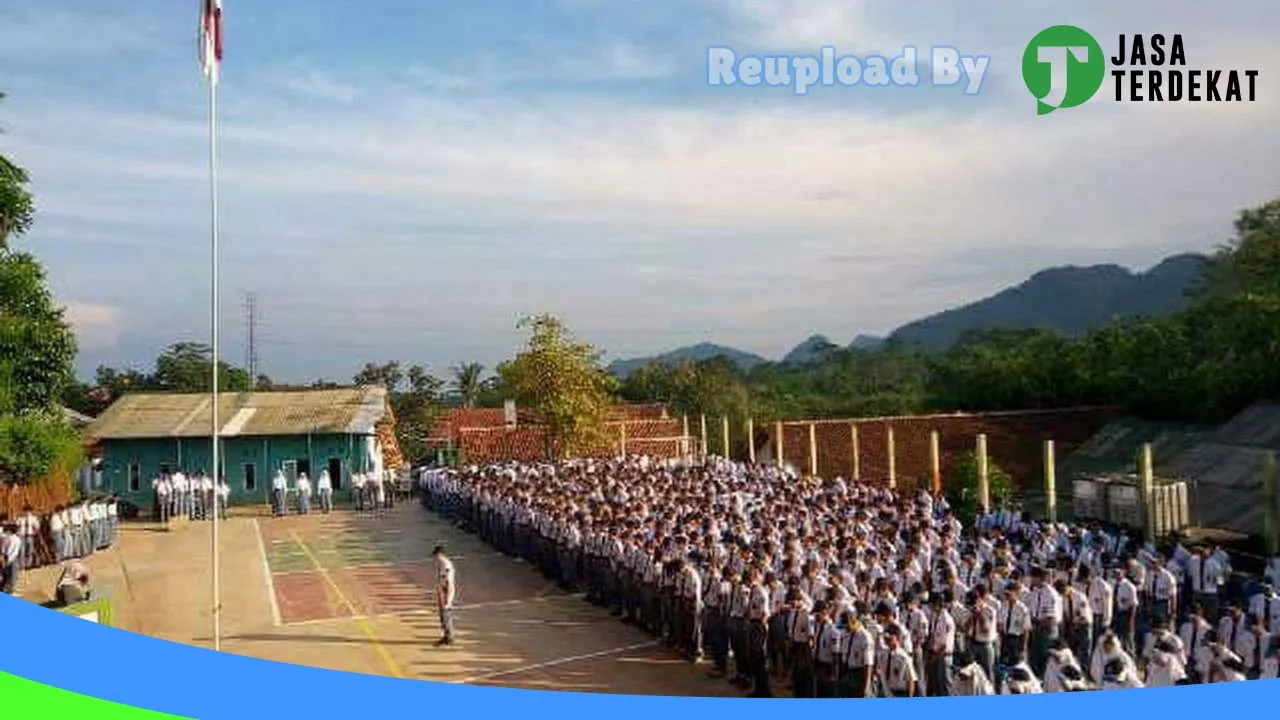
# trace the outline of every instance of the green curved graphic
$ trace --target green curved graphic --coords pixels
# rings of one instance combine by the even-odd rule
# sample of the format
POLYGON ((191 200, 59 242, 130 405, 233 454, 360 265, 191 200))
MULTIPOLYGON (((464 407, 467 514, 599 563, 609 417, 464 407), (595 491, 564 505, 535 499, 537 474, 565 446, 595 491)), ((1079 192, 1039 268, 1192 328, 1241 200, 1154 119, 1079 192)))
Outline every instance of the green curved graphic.
POLYGON ((69 717, 92 718, 96 720, 191 720, 176 716, 128 706, 94 698, 49 686, 5 673, 0 672, 0 693, 7 711, 15 711, 12 716, 41 717, 69 717))

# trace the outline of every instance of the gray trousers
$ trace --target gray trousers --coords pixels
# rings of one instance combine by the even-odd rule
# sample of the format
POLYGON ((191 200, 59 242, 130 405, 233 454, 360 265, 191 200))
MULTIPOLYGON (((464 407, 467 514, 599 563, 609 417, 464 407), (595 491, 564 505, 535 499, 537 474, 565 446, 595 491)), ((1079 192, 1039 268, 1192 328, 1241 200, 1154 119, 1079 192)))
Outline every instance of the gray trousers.
POLYGON ((443 632, 444 639, 449 641, 453 640, 454 634, 454 608, 442 606, 439 609, 439 619, 443 632))

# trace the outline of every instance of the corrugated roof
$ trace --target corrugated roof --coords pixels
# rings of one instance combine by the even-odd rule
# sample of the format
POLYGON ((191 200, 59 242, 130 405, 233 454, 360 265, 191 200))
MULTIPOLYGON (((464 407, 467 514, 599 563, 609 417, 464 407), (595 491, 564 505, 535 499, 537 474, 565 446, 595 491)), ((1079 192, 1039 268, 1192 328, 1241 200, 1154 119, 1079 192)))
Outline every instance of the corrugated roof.
MULTIPOLYGON (((219 418, 222 434, 226 437, 307 434, 371 434, 386 412, 388 394, 382 387, 365 387, 281 392, 223 393, 219 399, 219 418)), ((212 417, 210 395, 204 394, 137 393, 123 396, 85 429, 86 436, 95 439, 133 439, 163 437, 202 437, 210 434, 212 417)))

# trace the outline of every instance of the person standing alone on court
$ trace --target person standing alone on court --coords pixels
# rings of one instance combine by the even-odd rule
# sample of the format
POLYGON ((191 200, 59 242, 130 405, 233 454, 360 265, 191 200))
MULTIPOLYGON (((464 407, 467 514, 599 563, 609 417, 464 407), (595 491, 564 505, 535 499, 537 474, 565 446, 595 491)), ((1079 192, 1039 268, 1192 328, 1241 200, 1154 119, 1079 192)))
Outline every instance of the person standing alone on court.
POLYGON ((436 599, 443 636, 435 645, 444 646, 452 645, 454 641, 453 632, 453 617, 454 603, 456 596, 456 577, 454 565, 445 553, 444 546, 436 546, 432 552, 437 568, 436 599))

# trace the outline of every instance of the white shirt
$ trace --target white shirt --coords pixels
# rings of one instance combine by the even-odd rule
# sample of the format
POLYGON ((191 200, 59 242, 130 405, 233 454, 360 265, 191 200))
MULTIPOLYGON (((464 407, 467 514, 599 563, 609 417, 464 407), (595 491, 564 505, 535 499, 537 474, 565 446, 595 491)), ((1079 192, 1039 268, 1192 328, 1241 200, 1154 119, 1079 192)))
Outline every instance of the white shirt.
POLYGON ((452 608, 456 597, 456 575, 454 566, 451 560, 442 556, 437 559, 437 593, 443 593, 443 608, 452 608))
POLYGON ((319 477, 316 486, 319 491, 332 490, 332 484, 330 476, 327 471, 323 471, 319 477))

